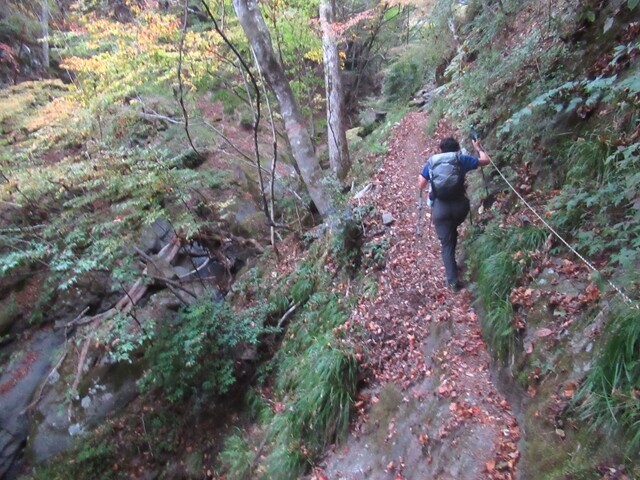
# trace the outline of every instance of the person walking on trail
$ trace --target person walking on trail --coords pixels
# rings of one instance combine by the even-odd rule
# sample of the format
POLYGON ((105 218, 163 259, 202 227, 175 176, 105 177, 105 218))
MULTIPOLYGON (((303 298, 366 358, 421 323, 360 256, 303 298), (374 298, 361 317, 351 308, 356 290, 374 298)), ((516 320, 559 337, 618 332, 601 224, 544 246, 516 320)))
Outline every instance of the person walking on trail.
POLYGON ((463 223, 470 210, 469 200, 466 196, 465 183, 465 176, 467 172, 489 164, 491 160, 477 139, 473 139, 472 143, 480 156, 476 157, 461 153, 458 141, 450 136, 442 140, 440 144, 441 153, 433 155, 428 159, 419 177, 418 185, 421 199, 424 189, 430 184, 429 199, 433 202, 432 217, 436 232, 441 244, 441 251, 447 279, 450 288, 455 292, 462 288, 458 278, 458 269, 455 258, 458 235, 458 226, 463 223))

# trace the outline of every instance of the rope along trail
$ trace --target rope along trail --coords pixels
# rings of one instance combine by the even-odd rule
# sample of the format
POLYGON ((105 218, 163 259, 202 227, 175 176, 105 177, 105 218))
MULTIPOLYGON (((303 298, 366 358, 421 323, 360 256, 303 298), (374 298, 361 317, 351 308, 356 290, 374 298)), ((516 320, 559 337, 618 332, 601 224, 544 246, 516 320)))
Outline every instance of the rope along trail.
MULTIPOLYGON (((601 278, 605 278, 596 268, 558 233, 527 201, 513 186, 491 158, 490 161, 492 165, 507 185, 533 214, 537 217, 550 232, 557 238, 572 252, 592 271, 598 274, 601 278)), ((636 309, 640 309, 640 305, 623 292, 621 288, 614 284, 610 279, 606 279, 606 281, 622 298, 629 306, 636 309)))

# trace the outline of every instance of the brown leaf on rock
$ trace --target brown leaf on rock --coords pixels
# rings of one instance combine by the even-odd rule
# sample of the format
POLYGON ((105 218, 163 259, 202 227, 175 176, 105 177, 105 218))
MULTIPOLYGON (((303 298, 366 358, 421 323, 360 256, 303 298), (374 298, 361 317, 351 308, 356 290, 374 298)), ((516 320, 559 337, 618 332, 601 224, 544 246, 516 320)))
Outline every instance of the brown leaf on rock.
POLYGON ((565 399, 569 399, 573 398, 576 392, 577 388, 577 384, 574 382, 568 382, 564 387, 563 391, 563 395, 565 399))
POLYGON ((547 337, 553 334, 553 331, 548 328, 540 328, 542 329, 538 329, 535 333, 536 336, 541 338, 546 337, 547 337))

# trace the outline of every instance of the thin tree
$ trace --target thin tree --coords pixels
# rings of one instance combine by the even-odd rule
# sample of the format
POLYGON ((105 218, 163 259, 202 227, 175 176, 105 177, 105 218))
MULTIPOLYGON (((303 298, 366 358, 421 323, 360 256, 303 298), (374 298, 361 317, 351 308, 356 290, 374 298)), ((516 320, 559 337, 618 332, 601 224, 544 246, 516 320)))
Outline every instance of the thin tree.
POLYGON ((350 168, 350 160, 346 135, 344 111, 344 102, 339 55, 336 40, 336 32, 334 24, 335 14, 335 0, 321 0, 319 9, 320 25, 321 23, 326 94, 326 103, 328 138, 329 158, 331 168, 339 180, 344 180, 350 168))
POLYGON ((47 0, 41 0, 41 15, 42 43, 42 49, 43 65, 47 70, 50 66, 49 47, 49 18, 50 14, 49 7, 47 0))
POLYGON ((321 183, 322 177, 322 172, 314 151, 313 145, 302 115, 300 108, 286 77, 285 72, 274 51, 269 31, 266 25, 258 4, 257 0, 233 0, 233 5, 241 25, 255 54, 261 70, 268 85, 275 95, 279 105, 291 151, 311 198, 319 212, 324 217, 328 216, 333 210, 331 198, 321 183))

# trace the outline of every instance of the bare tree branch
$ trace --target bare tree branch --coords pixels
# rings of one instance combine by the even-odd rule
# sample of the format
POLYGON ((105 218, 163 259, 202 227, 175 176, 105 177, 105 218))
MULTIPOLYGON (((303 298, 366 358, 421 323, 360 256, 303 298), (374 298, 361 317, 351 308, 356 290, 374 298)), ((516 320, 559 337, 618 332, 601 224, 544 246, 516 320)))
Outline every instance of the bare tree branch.
POLYGON ((189 0, 184 0, 184 13, 182 33, 180 41, 179 50, 178 75, 179 91, 179 103, 183 113, 184 119, 184 126, 187 137, 191 147, 196 154, 200 157, 200 154, 196 148, 192 140, 189 129, 189 118, 187 110, 184 103, 184 98, 182 74, 183 53, 185 37, 186 38, 189 0))
MULTIPOLYGON (((242 56, 220 28, 216 20, 205 1, 201 0, 201 2, 208 14, 217 32, 232 51, 242 66, 252 85, 254 90, 256 99, 254 109, 254 103, 250 101, 254 118, 253 131, 253 139, 255 155, 255 161, 258 167, 259 186, 263 203, 263 209, 268 222, 271 227, 276 227, 270 211, 266 196, 262 174, 262 170, 258 134, 261 117, 261 92, 257 81, 251 70, 242 56)), ((249 100, 251 96, 247 91, 249 100)), ((243 76, 245 82, 247 78, 243 76)))

